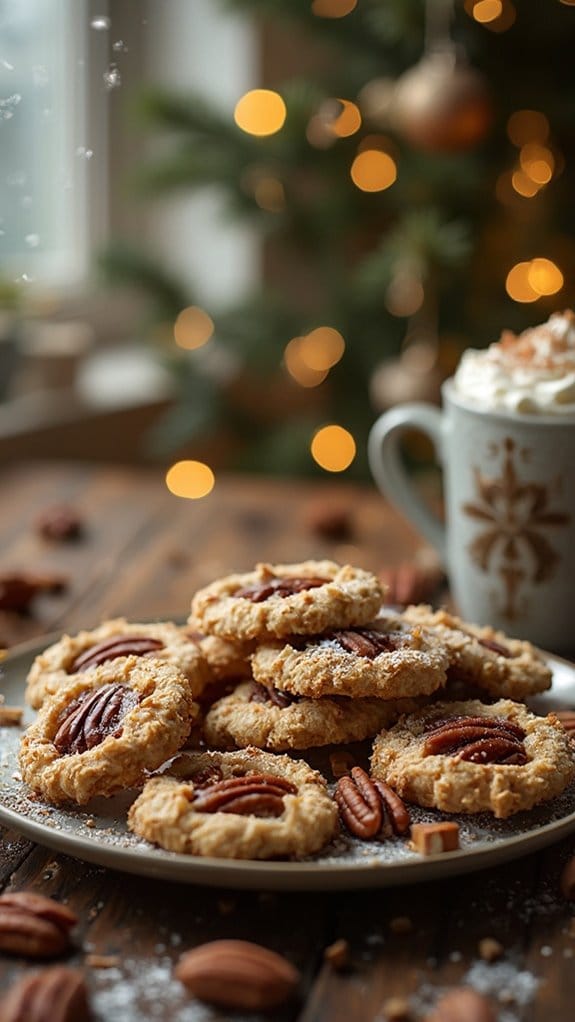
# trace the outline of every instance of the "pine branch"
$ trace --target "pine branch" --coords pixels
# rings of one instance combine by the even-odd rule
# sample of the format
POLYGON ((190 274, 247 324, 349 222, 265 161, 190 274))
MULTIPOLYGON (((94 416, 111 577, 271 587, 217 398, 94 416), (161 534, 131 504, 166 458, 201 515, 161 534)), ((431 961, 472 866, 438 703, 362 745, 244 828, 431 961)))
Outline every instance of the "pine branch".
POLYGON ((157 319, 172 319, 193 300, 187 288, 165 270, 150 256, 128 244, 116 241, 99 255, 99 265, 108 282, 115 286, 134 286, 144 291, 147 298, 154 306, 157 319))

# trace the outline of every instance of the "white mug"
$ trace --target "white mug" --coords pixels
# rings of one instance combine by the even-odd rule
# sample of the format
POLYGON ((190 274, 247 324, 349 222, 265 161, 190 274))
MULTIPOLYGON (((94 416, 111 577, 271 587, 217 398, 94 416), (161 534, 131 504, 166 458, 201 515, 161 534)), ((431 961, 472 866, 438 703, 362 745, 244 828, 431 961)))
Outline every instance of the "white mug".
POLYGON ((480 409, 458 397, 450 379, 443 385, 443 410, 427 404, 401 404, 381 416, 371 429, 368 450, 370 469, 379 488, 404 513, 439 552, 448 574, 452 594, 461 617, 478 624, 488 624, 553 651, 574 651, 575 645, 575 415, 533 415, 480 409), (445 524, 436 517, 413 488, 400 455, 400 436, 407 429, 419 429, 430 436, 444 471, 445 524))

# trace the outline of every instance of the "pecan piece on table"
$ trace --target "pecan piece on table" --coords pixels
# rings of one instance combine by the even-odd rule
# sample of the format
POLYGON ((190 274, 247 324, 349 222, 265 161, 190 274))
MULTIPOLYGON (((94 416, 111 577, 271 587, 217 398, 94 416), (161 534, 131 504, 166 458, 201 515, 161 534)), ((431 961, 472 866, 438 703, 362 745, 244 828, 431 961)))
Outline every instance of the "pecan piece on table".
POLYGON ((254 585, 237 590, 233 595, 249 600, 254 603, 262 602, 274 595, 284 598, 329 583, 329 579, 317 577, 277 577, 254 585))
POLYGON ((201 1000, 223 1007, 247 1011, 264 1011, 285 1003, 295 992, 300 980, 300 974, 290 962, 282 956, 262 946, 241 940, 218 940, 197 947, 183 954, 175 970, 175 975, 191 993, 201 1000))
POLYGON ((350 833, 361 839, 370 839, 378 835, 389 836, 392 832, 399 835, 405 833, 410 823, 409 812, 398 795, 385 783, 371 778, 361 767, 355 766, 350 770, 350 776, 342 776, 336 785, 335 796, 341 818, 350 833))
POLYGON ((119 737, 122 733, 122 722, 127 713, 137 705, 138 698, 134 690, 118 683, 112 683, 96 689, 86 691, 66 709, 60 720, 60 725, 53 739, 53 743, 61 755, 81 754, 98 745, 107 737, 119 737))
POLYGON ((83 524, 79 513, 72 507, 68 505, 55 505, 44 510, 36 520, 35 527, 38 534, 43 538, 53 542, 64 542, 80 538, 83 532, 83 524))
POLYGON ((426 732, 423 748, 425 755, 450 755, 462 760, 485 764, 523 765, 528 761, 523 742, 526 734, 521 727, 504 718, 496 717, 473 717, 459 716, 439 721, 426 732))
POLYGON ((28 611, 33 600, 37 595, 44 594, 56 595, 64 592, 69 582, 63 575, 42 575, 25 572, 2 572, 0 576, 0 610, 23 614, 28 611))
POLYGON ((208 813, 219 812, 266 817, 279 817, 284 811, 284 795, 295 794, 297 790, 292 783, 276 775, 254 773, 225 779, 201 788, 198 794, 192 796, 192 803, 195 811, 208 813))
POLYGON ((88 1004, 88 995, 84 977, 81 971, 63 966, 54 966, 37 973, 26 975, 12 987, 0 1002, 0 1019, 4 1022, 88 1022, 92 1017, 88 1004))
POLYGON ((99 643, 90 647, 76 657, 68 668, 68 673, 78 673, 98 666, 108 661, 121 657, 131 655, 141 656, 151 654, 165 646, 161 640, 145 636, 125 635, 106 639, 99 643))
POLYGON ((32 892, 9 892, 0 896, 0 951, 5 953, 40 959, 56 957, 68 950, 70 946, 70 931, 78 921, 76 915, 65 906, 46 897, 32 892))

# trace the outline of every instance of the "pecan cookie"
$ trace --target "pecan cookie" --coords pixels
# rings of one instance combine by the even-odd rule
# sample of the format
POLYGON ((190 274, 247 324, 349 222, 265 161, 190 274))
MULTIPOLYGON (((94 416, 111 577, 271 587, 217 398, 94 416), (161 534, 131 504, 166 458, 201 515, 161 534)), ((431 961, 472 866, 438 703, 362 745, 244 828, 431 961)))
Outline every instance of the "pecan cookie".
POLYGON ((575 756, 566 734, 552 713, 545 717, 535 716, 522 705, 505 699, 488 706, 477 699, 462 702, 439 703, 403 718, 388 731, 384 731, 375 739, 371 764, 373 776, 385 781, 403 797, 420 805, 455 813, 493 812, 497 818, 505 818, 519 811, 528 809, 561 793, 575 775, 575 756))
POLYGON ((136 834, 171 851, 195 855, 242 859, 300 858, 317 851, 330 841, 337 829, 337 806, 329 796, 324 778, 303 762, 249 748, 238 752, 185 753, 176 759, 167 774, 151 779, 129 811, 128 825, 136 834))
POLYGON ((322 698, 314 700, 290 695, 254 682, 244 682, 237 687, 234 692, 215 703, 208 712, 204 722, 204 735, 208 745, 218 748, 242 748, 249 746, 277 751, 292 749, 306 749, 319 746, 359 741, 373 736, 384 727, 390 727, 401 714, 416 709, 415 700, 392 700, 370 699, 352 700, 347 697, 322 698))
POLYGON ((269 642, 258 647, 252 657, 252 671, 257 681, 293 694, 317 698, 329 695, 391 699, 431 694, 445 683, 448 656, 441 644, 420 627, 407 624, 400 615, 382 613, 369 626, 333 630, 309 637, 292 636, 283 642, 269 642))
POLYGON ((193 698, 188 679, 172 664, 147 657, 129 656, 109 661, 84 674, 77 674, 44 703, 36 721, 29 727, 21 743, 19 759, 24 781, 50 802, 59 803, 71 800, 83 805, 96 795, 107 796, 140 783, 145 771, 154 770, 181 748, 189 733, 198 708, 193 698))
POLYGON ((279 565, 259 564, 252 573, 230 575, 209 585, 194 595, 189 623, 195 629, 235 641, 243 641, 272 636, 279 637, 293 633, 310 634, 329 628, 342 628, 354 624, 365 624, 377 613, 383 598, 381 583, 370 573, 348 565, 342 566, 328 560, 279 565))
POLYGON ((170 622, 147 624, 129 622, 123 617, 104 622, 94 630, 81 632, 75 636, 64 635, 58 642, 49 647, 36 657, 27 678, 26 701, 36 709, 40 708, 46 698, 53 694, 72 677, 121 656, 149 656, 172 664, 189 679, 194 696, 199 695, 209 679, 209 671, 201 649, 181 628, 170 622))
POLYGON ((403 616, 413 624, 422 626, 432 631, 448 649, 450 656, 450 670, 457 679, 483 690, 496 698, 507 698, 518 701, 549 688, 551 684, 551 671, 541 655, 529 642, 509 638, 506 634, 488 626, 482 627, 466 622, 444 610, 434 611, 427 605, 415 605, 407 608, 403 616))

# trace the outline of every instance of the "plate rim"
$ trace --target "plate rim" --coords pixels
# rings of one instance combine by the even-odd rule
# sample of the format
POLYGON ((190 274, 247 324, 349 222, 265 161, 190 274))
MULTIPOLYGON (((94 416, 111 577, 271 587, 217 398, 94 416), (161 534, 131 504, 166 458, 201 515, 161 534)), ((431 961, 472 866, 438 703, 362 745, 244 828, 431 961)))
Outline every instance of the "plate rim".
MULTIPOLYGON (((454 876, 489 868, 536 851, 563 838, 575 830, 575 810, 558 820, 551 821, 526 834, 513 835, 498 842, 478 841, 476 846, 448 853, 386 863, 366 857, 366 862, 326 861, 319 863, 314 860, 292 861, 237 860, 192 856, 168 852, 163 849, 113 846, 97 840, 97 830, 88 838, 32 820, 2 804, 0 788, 0 822, 38 844, 104 868, 181 883, 197 883, 209 886, 282 890, 321 890, 381 887, 424 882, 444 876, 454 876)), ((2 662, 6 664, 36 655, 61 636, 61 631, 32 639, 11 648, 2 662)), ((559 664, 575 675, 575 664, 565 658, 541 651, 550 665, 559 664)))

